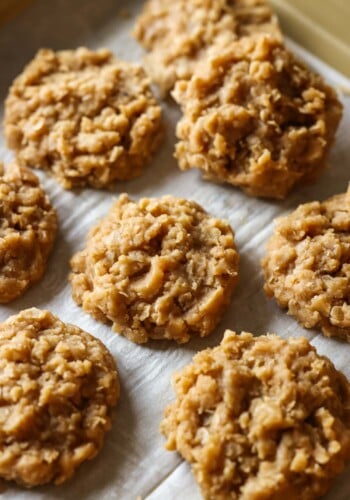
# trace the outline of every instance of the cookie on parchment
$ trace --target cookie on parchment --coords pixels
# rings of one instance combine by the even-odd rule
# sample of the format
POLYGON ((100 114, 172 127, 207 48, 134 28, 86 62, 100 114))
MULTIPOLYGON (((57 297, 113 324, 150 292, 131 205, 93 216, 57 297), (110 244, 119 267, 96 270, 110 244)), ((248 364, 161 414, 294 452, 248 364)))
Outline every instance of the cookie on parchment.
POLYGON ((161 109, 150 90, 149 81, 142 67, 116 59, 108 49, 92 51, 85 48, 55 52, 48 49, 41 49, 12 84, 5 106, 4 130, 8 146, 13 149, 19 163, 26 166, 48 170, 66 188, 89 186, 100 188, 110 187, 115 181, 131 179, 141 174, 146 164, 159 145, 161 136, 161 109))
POLYGON ((31 308, 9 317, 0 327, 0 477, 30 487, 52 482, 59 484, 70 478, 81 463, 94 457, 102 447, 105 434, 111 427, 112 412, 119 396, 118 376, 113 358, 101 342, 76 326, 64 323, 48 311, 31 308))
POLYGON ((7 303, 22 295, 29 286, 40 280, 45 271, 46 263, 55 239, 57 228, 57 218, 56 213, 40 184, 38 177, 25 167, 21 167, 14 163, 6 165, 0 162, 0 303, 7 303))
POLYGON ((222 45, 240 37, 249 35, 253 33, 266 32, 282 39, 282 35, 276 17, 265 0, 148 0, 134 28, 134 35, 148 52, 144 60, 146 69, 153 81, 157 83, 164 94, 170 91, 178 80, 190 79, 198 63, 206 59, 211 49, 217 45, 222 45))
POLYGON ((190 464, 204 497, 209 500, 248 500, 255 499, 278 500, 314 500, 327 492, 333 478, 341 472, 350 456, 350 385, 345 376, 336 369, 330 360, 319 355, 305 338, 293 338, 285 340, 275 335, 255 337, 248 333, 237 334, 227 330, 221 344, 213 349, 206 349, 195 356, 192 363, 174 376, 174 383, 177 399, 166 408, 161 430, 167 438, 167 449, 178 451, 190 464))
POLYGON ((181 169, 199 168, 206 178, 239 186, 248 194, 261 197, 284 198, 297 182, 315 180, 324 168, 328 151, 334 140, 334 136, 342 114, 342 106, 334 90, 324 82, 322 78, 304 65, 279 41, 267 35, 261 35, 243 38, 212 54, 210 58, 198 68, 190 81, 178 82, 173 93, 175 100, 182 106, 183 116, 177 126, 178 142, 175 155, 181 169))
POLYGON ((350 342, 350 187, 346 193, 337 195, 323 202, 313 202, 300 205, 294 212, 277 220, 274 234, 268 242, 266 256, 262 262, 265 279, 265 290, 267 295, 275 298, 280 306, 287 309, 289 314, 293 316, 306 328, 319 328, 327 336, 339 337, 350 342))
POLYGON ((235 247, 233 231, 227 222, 211 217, 197 203, 172 196, 151 199, 145 198, 137 202, 131 201, 125 193, 115 202, 107 216, 92 229, 87 237, 86 248, 72 257, 70 278, 74 300, 87 312, 99 320, 112 323, 115 331, 138 343, 143 343, 151 339, 172 339, 180 343, 188 342, 193 335, 203 337, 212 332, 229 303, 238 278, 238 254, 235 247))

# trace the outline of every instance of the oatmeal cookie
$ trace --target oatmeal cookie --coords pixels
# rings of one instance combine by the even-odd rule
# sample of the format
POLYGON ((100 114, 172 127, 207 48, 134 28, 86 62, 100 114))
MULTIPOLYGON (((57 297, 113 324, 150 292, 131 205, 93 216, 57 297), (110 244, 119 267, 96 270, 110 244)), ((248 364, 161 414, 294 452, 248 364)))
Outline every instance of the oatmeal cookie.
POLYGON ((119 197, 107 216, 89 232, 85 249, 74 256, 71 261, 72 272, 70 276, 74 300, 99 321, 113 322, 113 330, 138 343, 143 343, 151 339, 173 339, 179 343, 188 342, 192 335, 206 336, 213 330, 230 301, 232 292, 238 279, 238 255, 235 248, 233 231, 226 222, 209 216, 200 206, 191 201, 170 196, 151 199, 145 198, 136 203, 131 201, 125 193, 119 197))
POLYGON ((291 214, 277 220, 275 231, 268 244, 266 257, 262 261, 265 278, 265 292, 270 297, 274 296, 280 306, 288 309, 288 313, 296 317, 305 328, 319 328, 327 336, 334 336, 350 341, 350 186, 347 193, 335 196, 323 202, 314 202, 301 205, 291 214))
POLYGON ((109 187, 114 181, 131 179, 139 175, 159 144, 161 135, 161 109, 150 90, 149 81, 141 67, 115 59, 109 50, 91 51, 83 47, 73 51, 55 51, 42 49, 15 80, 9 92, 5 107, 4 129, 8 146, 13 149, 20 164, 51 171, 55 178, 67 189, 88 185, 97 188, 109 187))
POLYGON ((174 382, 177 400, 166 408, 161 430, 167 438, 167 450, 177 450, 192 466, 192 470, 205 498, 209 500, 282 500, 314 500, 326 492, 334 476, 341 472, 350 456, 350 384, 342 373, 338 372, 328 358, 320 356, 305 338, 293 338, 285 340, 275 335, 255 337, 249 333, 238 334, 227 330, 220 346, 197 353, 191 364, 175 375, 174 382))
POLYGON ((328 150, 333 142, 335 133, 342 114, 342 107, 334 90, 323 82, 321 77, 308 69, 300 62, 277 40, 267 35, 243 38, 229 45, 226 49, 219 51, 200 67, 190 81, 177 83, 174 93, 175 100, 182 106, 183 116, 177 127, 177 135, 180 140, 176 147, 176 155, 181 169, 185 170, 192 167, 200 168, 207 178, 239 186, 250 195, 264 197, 283 198, 297 182, 316 179, 324 166, 328 150))
POLYGON ((190 79, 199 61, 205 60, 212 47, 222 45, 240 37, 259 32, 267 32, 282 40, 282 35, 276 18, 265 0, 148 0, 134 28, 134 35, 149 53, 145 58, 145 66, 152 79, 157 83, 164 94, 173 88, 177 80, 190 79))
POLYGON ((44 273, 47 260, 53 245, 56 234, 57 226, 56 212, 52 207, 36 176, 28 169, 13 163, 6 166, 0 162, 0 303, 7 303, 22 295, 30 285, 40 280, 44 273))
POLYGON ((9 318, 0 327, 0 476, 7 480, 13 480, 27 487, 53 482, 58 485, 70 478, 81 463, 94 457, 102 447, 105 433, 111 428, 112 411, 119 396, 118 376, 113 358, 101 342, 76 326, 65 324, 49 312, 31 308, 9 318))

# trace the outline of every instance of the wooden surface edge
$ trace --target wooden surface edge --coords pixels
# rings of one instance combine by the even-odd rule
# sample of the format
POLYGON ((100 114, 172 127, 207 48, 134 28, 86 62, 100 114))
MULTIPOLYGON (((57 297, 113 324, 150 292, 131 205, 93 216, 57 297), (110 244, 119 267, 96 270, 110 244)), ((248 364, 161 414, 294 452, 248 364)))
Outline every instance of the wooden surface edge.
POLYGON ((8 21, 32 3, 35 1, 33 0, 0 0, 0 25, 8 21))
POLYGON ((350 47, 340 38, 334 36, 325 28, 317 24, 309 17, 308 17, 292 5, 283 0, 270 0, 271 5, 276 12, 280 21, 283 32, 298 43, 307 50, 318 57, 343 74, 350 78, 350 47))

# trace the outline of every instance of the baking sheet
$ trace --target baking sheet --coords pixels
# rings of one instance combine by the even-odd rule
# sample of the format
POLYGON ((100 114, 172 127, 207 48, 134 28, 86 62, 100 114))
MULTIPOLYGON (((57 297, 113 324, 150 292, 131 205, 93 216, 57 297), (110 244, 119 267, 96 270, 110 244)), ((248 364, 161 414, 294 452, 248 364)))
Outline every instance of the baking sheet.
MULTIPOLYGON (((342 96, 346 111, 329 162, 330 166, 316 185, 302 186, 283 202, 278 202, 254 199, 229 186, 222 186, 203 181, 198 171, 179 172, 172 154, 174 139, 174 126, 180 115, 175 104, 163 103, 167 132, 165 142, 143 176, 131 182, 119 184, 114 193, 86 189, 79 192, 65 191, 44 173, 38 173, 58 213, 60 226, 58 238, 44 279, 18 300, 7 306, 0 306, 0 321, 24 308, 33 306, 49 309, 65 321, 74 323, 98 337, 106 344, 117 361, 122 387, 121 396, 113 429, 107 436, 104 448, 96 459, 83 465, 72 480, 60 487, 49 486, 27 491, 14 486, 6 487, 2 499, 129 500, 143 499, 152 500, 196 500, 200 497, 188 467, 178 456, 163 449, 164 441, 158 430, 164 406, 174 398, 170 384, 171 373, 187 364, 198 350, 219 343, 225 328, 251 331, 257 334, 274 331, 284 337, 305 335, 317 347, 320 353, 325 354, 350 378, 350 345, 324 338, 315 331, 305 330, 278 308, 274 302, 266 299, 262 290, 263 282, 259 262, 264 253, 264 246, 272 231, 274 218, 293 209, 300 203, 324 198, 345 191, 349 180, 350 156, 349 132, 350 126, 350 97, 342 96), (73 303, 67 279, 70 256, 83 247, 85 235, 90 227, 107 212, 115 197, 122 192, 127 192, 134 198, 171 194, 196 200, 212 214, 229 220, 236 233, 236 241, 241 256, 240 283, 234 295, 231 306, 216 331, 208 339, 194 340, 184 346, 158 341, 141 347, 113 333, 109 327, 93 320, 73 303)), ((141 60, 142 50, 129 35, 135 16, 140 9, 142 1, 86 0, 38 0, 19 15, 0 28, 0 103, 5 98, 10 82, 40 47, 69 48, 85 45, 91 48, 108 47, 121 57, 133 61, 141 60)), ((298 54, 336 86, 350 89, 350 82, 293 43, 289 42, 298 54)), ((348 500, 350 496, 349 468, 338 480, 326 500, 348 500)), ((5 147, 2 132, 0 138, 0 160, 9 161, 13 156, 5 147)), ((1 104, 0 113, 2 119, 3 108, 1 104)))

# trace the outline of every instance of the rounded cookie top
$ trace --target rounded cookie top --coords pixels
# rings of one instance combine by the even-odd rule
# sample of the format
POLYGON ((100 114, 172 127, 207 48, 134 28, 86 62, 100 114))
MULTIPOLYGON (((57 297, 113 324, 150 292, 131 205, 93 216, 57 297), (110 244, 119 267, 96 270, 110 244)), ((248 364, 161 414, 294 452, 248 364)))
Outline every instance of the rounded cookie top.
POLYGON ((7 303, 18 297, 32 284, 38 281, 44 273, 47 259, 51 250, 56 235, 57 225, 57 216, 39 182, 38 178, 28 169, 14 164, 5 165, 0 162, 0 303, 7 303))
POLYGON ((145 64, 148 72, 164 93, 172 89, 178 80, 190 78, 198 63, 206 58, 213 46, 226 43, 237 38, 259 32, 266 32, 282 38, 277 20, 265 0, 193 0, 189 2, 185 0, 148 0, 134 28, 134 35, 143 46, 150 52, 145 58, 145 64))
POLYGON ((124 193, 115 203, 107 216, 89 232, 85 249, 74 256, 71 261, 72 272, 70 277, 74 299, 85 310, 101 321, 113 322, 113 329, 135 342, 142 343, 152 339, 173 339, 180 343, 187 342, 192 335, 206 336, 214 329, 229 302, 238 277, 238 256, 234 243, 234 234, 227 222, 210 217, 197 203, 183 199, 167 196, 151 199, 145 198, 136 203, 132 201, 124 193))
POLYGON ((347 193, 335 196, 323 202, 314 202, 301 205, 289 215, 277 220, 275 232, 268 243, 266 257, 261 261, 265 277, 265 290, 268 296, 274 296, 280 306, 288 309, 288 313, 296 317, 301 324, 307 328, 320 328, 325 335, 339 337, 350 342, 350 187, 347 193))
POLYGON ((342 112, 342 107, 334 90, 323 82, 321 77, 308 69, 287 50, 281 42, 267 35, 243 38, 212 54, 208 61, 200 66, 190 81, 178 82, 173 95, 183 110, 183 117, 177 125, 177 135, 180 140, 176 146, 176 155, 181 169, 196 167, 202 170, 207 178, 239 186, 250 195, 264 197, 283 198, 298 181, 315 179, 324 166, 328 150, 333 141, 342 112))
POLYGON ((192 466, 193 472, 205 498, 220 500, 234 499, 303 500, 315 500, 328 489, 331 479, 343 469, 345 461, 350 458, 350 385, 344 375, 337 371, 329 359, 320 356, 304 337, 285 340, 275 335, 255 337, 248 333, 237 334, 227 331, 221 344, 213 349, 206 349, 195 356, 192 363, 174 376, 174 383, 177 399, 166 408, 161 430, 168 439, 166 448, 178 451, 192 466))
POLYGON ((140 174, 151 155, 159 145, 161 133, 161 109, 152 94, 146 74, 141 67, 115 59, 109 50, 90 51, 84 47, 73 51, 54 51, 47 49, 41 49, 11 86, 5 107, 4 129, 8 146, 15 151, 17 159, 22 165, 50 170, 56 179, 67 189, 87 185, 98 188, 109 187, 114 181, 130 179, 140 174))
POLYGON ((119 383, 114 361, 110 354, 100 341, 73 325, 65 324, 49 312, 31 308, 11 317, 0 325, 0 476, 7 480, 12 480, 29 487, 51 482, 58 484, 68 479, 82 462, 95 456, 101 448, 106 431, 110 429, 112 410, 119 396, 119 383))

